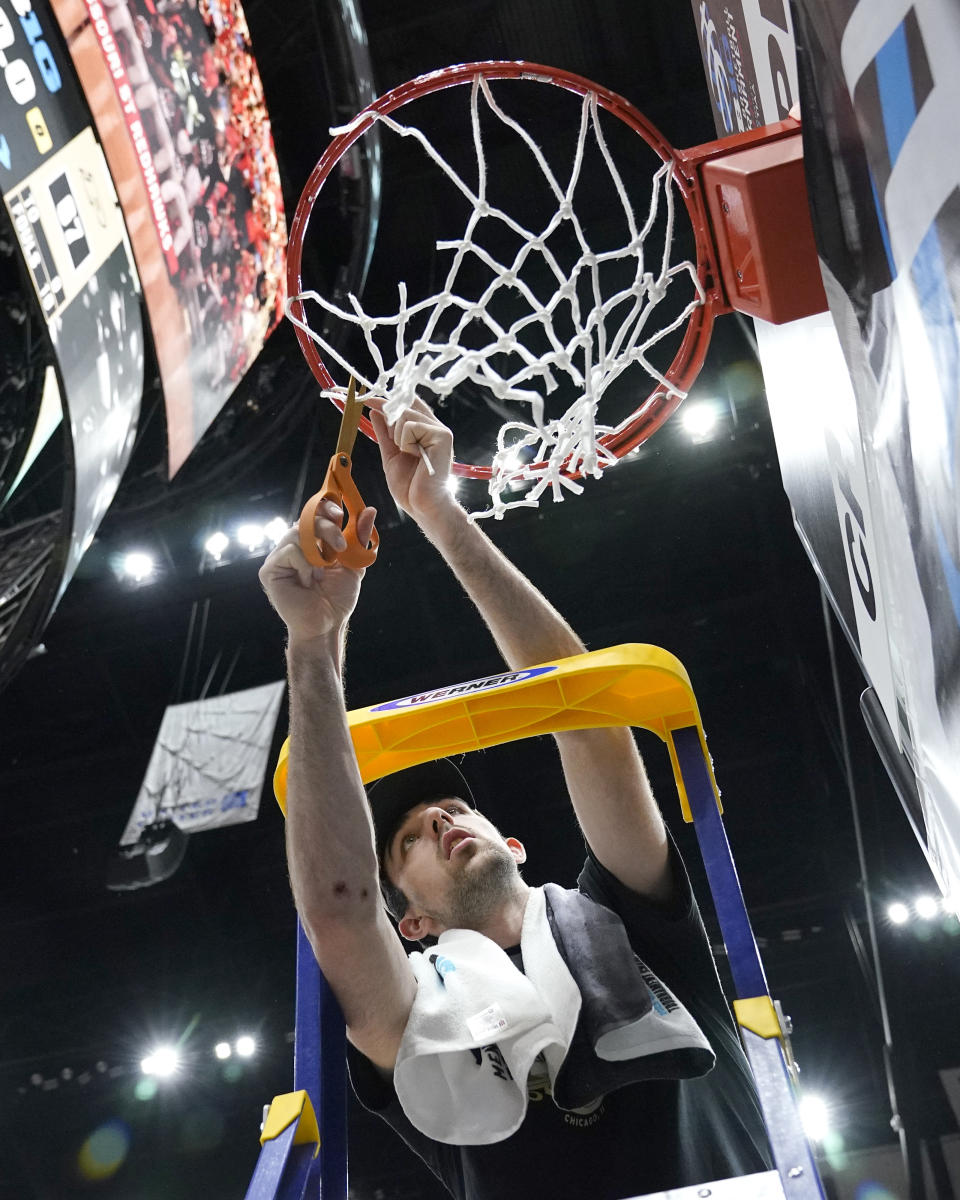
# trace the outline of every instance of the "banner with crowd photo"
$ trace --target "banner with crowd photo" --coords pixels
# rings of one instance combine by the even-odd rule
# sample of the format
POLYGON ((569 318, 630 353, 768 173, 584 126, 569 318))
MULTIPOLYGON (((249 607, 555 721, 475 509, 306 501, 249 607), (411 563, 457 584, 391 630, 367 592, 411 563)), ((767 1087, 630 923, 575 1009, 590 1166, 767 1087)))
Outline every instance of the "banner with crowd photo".
MULTIPOLYGON (((914 770, 920 794, 929 858, 943 886, 960 896, 960 574, 960 166, 955 131, 960 92, 960 12, 953 0, 883 0, 800 0, 796 7, 805 155, 813 221, 834 323, 856 398, 866 503, 845 501, 851 523, 872 521, 873 557, 860 557, 859 570, 863 594, 885 612, 896 706, 887 718, 914 770)), ((864 544, 856 528, 852 547, 864 544)))
POLYGON ((165 395, 171 476, 179 469, 256 357, 283 314, 286 235, 279 171, 261 81, 239 0, 198 0, 194 5, 143 0, 52 0, 111 165, 140 272, 165 395))
MULTIPOLYGON (((74 485, 69 544, 58 593, 65 589, 115 493, 132 448, 143 385, 143 343, 139 283, 109 170, 90 123, 89 111, 49 12, 24 0, 0 3, 0 47, 5 63, 0 90, 0 189, 53 344, 71 433, 74 485)), ((61 400, 55 379, 47 378, 34 445, 37 449, 59 419, 61 400)))
POLYGON ((149 764, 131 815, 120 839, 121 846, 134 844, 144 828, 168 818, 187 834, 256 820, 274 731, 286 683, 281 681, 233 693, 166 707, 149 764))

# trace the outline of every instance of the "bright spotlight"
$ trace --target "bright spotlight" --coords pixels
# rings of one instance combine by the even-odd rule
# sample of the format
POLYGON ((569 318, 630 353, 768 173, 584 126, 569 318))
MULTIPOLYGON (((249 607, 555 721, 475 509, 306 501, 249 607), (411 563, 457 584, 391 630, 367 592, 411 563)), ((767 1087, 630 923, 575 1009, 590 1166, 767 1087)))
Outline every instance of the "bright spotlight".
POLYGON ((681 418, 684 428, 694 441, 700 441, 707 440, 713 432, 719 415, 714 404, 707 402, 703 402, 683 407, 681 418))
POLYGON ((446 480, 446 487, 451 494, 455 496, 459 490, 460 482, 460 478, 454 474, 451 473, 446 480))
POLYGON ((923 895, 915 899, 914 908, 916 915, 922 919, 931 919, 938 915, 940 906, 938 902, 933 896, 927 895, 923 895))
POLYGON ((243 1035, 238 1037, 235 1043, 235 1049, 239 1057, 250 1057, 255 1053, 256 1045, 254 1038, 248 1035, 243 1035))
POLYGON ((169 1046, 162 1046, 157 1048, 140 1062, 143 1074, 164 1078, 172 1076, 179 1068, 179 1054, 175 1047, 169 1046))
POLYGON ((214 1048, 214 1053, 217 1058, 223 1060, 229 1058, 232 1052, 229 1042, 218 1042, 214 1048))
POLYGON ((822 1141, 830 1130, 831 1125, 828 1106, 820 1096, 811 1094, 801 1097, 799 1106, 802 1124, 808 1138, 812 1141, 822 1141))
POLYGON ((236 533, 237 541, 251 554, 262 546, 265 538, 264 528, 260 525, 250 523, 240 526, 236 533))
POLYGON ((150 555, 143 552, 134 551, 125 555, 123 562, 123 573, 138 583, 142 582, 153 574, 155 567, 154 559, 150 555))
POLYGON ((887 913, 888 918, 894 925, 901 925, 906 923, 909 918, 909 910, 905 904, 901 902, 893 902, 888 906, 887 913))
POLYGON ((287 531, 289 527, 286 521, 281 517, 277 516, 267 523, 264 529, 264 533, 268 540, 274 545, 278 544, 287 531))
POLYGON ((208 537, 204 545, 204 549, 214 560, 219 562, 224 552, 229 544, 229 538, 223 531, 216 531, 208 537))

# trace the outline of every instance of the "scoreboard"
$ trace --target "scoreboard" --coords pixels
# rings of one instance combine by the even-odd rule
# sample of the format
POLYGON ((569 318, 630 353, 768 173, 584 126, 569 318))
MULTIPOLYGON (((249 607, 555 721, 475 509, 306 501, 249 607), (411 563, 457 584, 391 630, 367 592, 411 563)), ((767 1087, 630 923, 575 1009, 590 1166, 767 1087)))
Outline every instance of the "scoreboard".
MULTIPOLYGON (((62 531, 70 542, 59 593, 65 588, 113 496, 131 450, 143 386, 143 339, 139 284, 112 178, 94 130, 89 109, 57 26, 46 6, 34 5, 28 0, 0 0, 0 188, 31 284, 49 332, 73 445, 74 495, 71 527, 62 531)), ((34 439, 34 454, 43 441, 34 439)))
POLYGON ((16 178, 25 176, 56 147, 64 144, 84 125, 82 101, 68 86, 65 105, 59 97, 64 88, 64 79, 40 17, 28 0, 0 0, 0 70, 4 78, 0 88, 2 119, 0 126, 0 179, 16 178))

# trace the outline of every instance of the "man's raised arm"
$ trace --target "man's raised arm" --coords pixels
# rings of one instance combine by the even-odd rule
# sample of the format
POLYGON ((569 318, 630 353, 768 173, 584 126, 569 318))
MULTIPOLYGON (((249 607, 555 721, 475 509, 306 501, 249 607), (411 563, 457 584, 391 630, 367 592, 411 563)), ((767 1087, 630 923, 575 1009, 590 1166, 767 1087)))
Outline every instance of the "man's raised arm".
MULTIPOLYGON (((486 622, 507 665, 513 670, 584 652, 585 646, 561 615, 468 517, 446 486, 453 457, 453 435, 421 400, 400 416, 395 425, 389 428, 379 410, 383 402, 373 400, 371 417, 378 437, 386 478, 395 501, 415 520, 446 561, 486 622), (429 458, 432 475, 423 462, 424 454, 429 458)), ((665 829, 631 731, 620 727, 569 732, 556 735, 565 777, 580 827, 598 859, 624 884, 645 895, 666 900, 672 889, 665 829)))
MULTIPOLYGON (((267 595, 287 626, 290 705, 290 745, 288 765, 286 843, 290 878, 297 910, 320 966, 342 1008, 351 1040, 379 1067, 392 1068, 415 991, 415 981, 405 955, 382 905, 372 824, 348 728, 342 685, 342 660, 347 622, 357 600, 363 572, 340 566, 314 570, 303 557, 294 528, 264 562, 259 575, 267 595)), ((331 505, 318 519, 317 536, 338 549, 343 542, 336 509, 331 505)), ((374 512, 367 508, 358 522, 358 537, 365 543, 372 529, 374 512)))

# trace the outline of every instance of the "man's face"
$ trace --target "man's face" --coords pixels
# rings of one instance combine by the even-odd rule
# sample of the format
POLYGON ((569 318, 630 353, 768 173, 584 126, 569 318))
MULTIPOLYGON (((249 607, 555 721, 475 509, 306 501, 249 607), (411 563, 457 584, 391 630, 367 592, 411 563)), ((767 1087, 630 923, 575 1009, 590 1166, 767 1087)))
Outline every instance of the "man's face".
POLYGON ((406 895, 410 904, 399 928, 405 937, 413 939, 436 935, 450 928, 480 929, 515 890, 519 879, 517 867, 526 858, 521 844, 515 839, 504 839, 493 824, 458 798, 421 803, 407 811, 386 852, 385 865, 388 879, 406 895))

